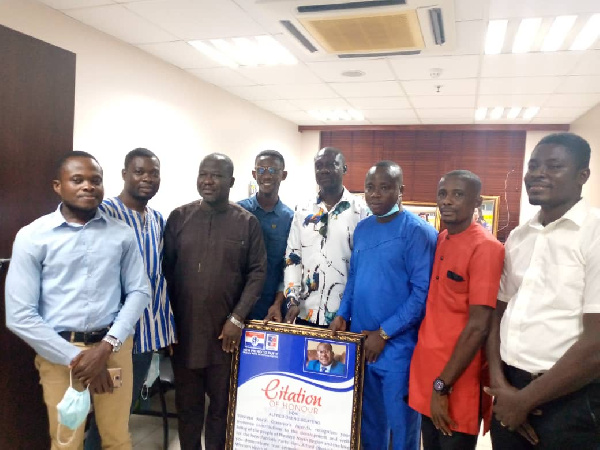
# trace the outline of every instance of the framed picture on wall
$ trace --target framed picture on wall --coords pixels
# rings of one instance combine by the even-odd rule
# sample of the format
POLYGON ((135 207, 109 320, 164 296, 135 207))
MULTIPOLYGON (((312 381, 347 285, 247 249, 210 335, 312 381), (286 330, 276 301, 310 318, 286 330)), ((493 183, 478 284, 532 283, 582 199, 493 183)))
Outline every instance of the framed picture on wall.
POLYGON ((499 208, 500 196, 488 196, 482 195, 482 205, 474 210, 473 220, 483 226, 495 236, 497 236, 499 215, 499 208))
POLYGON ((425 202, 409 201, 403 201, 402 204, 404 208, 414 213, 427 222, 437 230, 439 230, 440 226, 440 217, 438 208, 436 203, 425 202))

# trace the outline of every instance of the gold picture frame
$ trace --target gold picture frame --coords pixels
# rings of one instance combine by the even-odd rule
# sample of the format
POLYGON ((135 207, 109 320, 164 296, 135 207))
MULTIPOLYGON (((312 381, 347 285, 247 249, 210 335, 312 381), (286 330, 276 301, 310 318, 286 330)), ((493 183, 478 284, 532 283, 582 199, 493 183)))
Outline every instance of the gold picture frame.
POLYGON ((497 236, 499 219, 499 210, 500 196, 490 196, 482 195, 482 205, 474 211, 473 220, 477 222, 489 231, 495 236, 497 236))
POLYGON ((440 228, 440 215, 439 210, 436 203, 432 202, 406 201, 403 201, 402 204, 405 209, 414 213, 434 227, 438 232, 440 228))

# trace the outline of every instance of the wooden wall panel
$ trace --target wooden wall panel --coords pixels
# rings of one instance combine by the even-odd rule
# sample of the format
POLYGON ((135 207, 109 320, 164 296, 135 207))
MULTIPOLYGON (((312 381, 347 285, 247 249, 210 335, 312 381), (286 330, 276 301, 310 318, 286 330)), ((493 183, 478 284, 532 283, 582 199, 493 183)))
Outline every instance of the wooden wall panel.
POLYGON ((513 131, 509 130, 493 131, 436 129, 434 130, 386 130, 380 131, 358 130, 321 131, 321 147, 330 146, 340 148, 346 157, 348 168, 345 184, 347 188, 354 192, 362 192, 364 188, 364 177, 368 169, 377 161, 387 159, 397 162, 403 168, 405 189, 404 200, 428 202, 435 202, 436 198, 437 184, 441 176, 451 170, 464 169, 470 170, 480 176, 483 185, 482 194, 500 196, 500 213, 498 238, 504 242, 508 234, 518 223, 519 217, 523 160, 525 151, 526 130, 513 131))

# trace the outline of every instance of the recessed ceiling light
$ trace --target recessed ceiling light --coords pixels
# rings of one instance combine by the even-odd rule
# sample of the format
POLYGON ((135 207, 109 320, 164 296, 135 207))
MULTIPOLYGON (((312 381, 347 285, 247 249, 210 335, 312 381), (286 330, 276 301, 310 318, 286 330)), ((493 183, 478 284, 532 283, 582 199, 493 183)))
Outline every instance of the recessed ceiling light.
POLYGON ((529 52, 534 41, 542 20, 541 18, 529 18, 527 19, 523 19, 520 24, 513 43, 512 49, 512 53, 525 53, 529 52))
POLYGON ((522 116, 524 120, 528 120, 533 118, 539 111, 540 108, 538 107, 528 107, 524 112, 522 116))
POLYGON ((484 120, 486 116, 487 112, 487 108, 485 107, 481 107, 477 109, 475 113, 475 120, 484 120))
POLYGON ((492 120, 497 120, 501 118, 503 114, 504 110, 504 108, 500 106, 496 106, 498 107, 493 108, 491 112, 490 113, 489 118, 492 120))
POLYGON ((508 113, 507 114, 507 118, 510 119, 516 119, 519 115, 522 109, 522 107, 511 107, 508 113))
POLYGON ((341 75, 347 77, 361 77, 365 75, 366 74, 364 71, 360 70, 348 70, 343 72, 342 71, 341 75))
POLYGON ((364 115, 359 111, 352 109, 347 110, 339 109, 334 110, 309 110, 308 112, 310 115, 318 120, 325 121, 349 121, 353 120, 360 121, 364 120, 364 115))
POLYGON ((589 19, 580 32, 571 46, 569 50, 585 50, 589 48, 596 40, 600 35, 600 14, 595 14, 589 18, 589 19))
POLYGON ((485 54, 499 54, 502 49, 507 28, 508 20, 493 20, 489 22, 487 32, 485 44, 485 54))
POLYGON ((253 38, 213 39, 206 41, 195 40, 188 43, 207 56, 223 65, 234 68, 241 66, 276 65, 289 65, 296 64, 297 60, 290 52, 271 36, 257 36, 253 38))
POLYGON ((541 50, 544 52, 550 52, 559 50, 564 40, 576 21, 577 17, 576 15, 571 15, 569 16, 560 16, 555 19, 550 28, 543 42, 541 50))

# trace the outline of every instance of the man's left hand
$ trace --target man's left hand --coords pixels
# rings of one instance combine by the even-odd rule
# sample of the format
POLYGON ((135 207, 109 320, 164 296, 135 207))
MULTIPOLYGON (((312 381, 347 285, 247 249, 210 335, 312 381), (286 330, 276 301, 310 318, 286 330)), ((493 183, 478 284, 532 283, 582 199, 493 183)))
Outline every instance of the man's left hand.
MULTIPOLYGON (((229 320, 226 320, 221 333, 218 338, 222 340, 222 350, 229 353, 233 353, 238 346, 241 338, 242 333, 242 329, 240 328, 229 320)), ((239 317, 235 316, 239 320, 241 321, 239 317)))
POLYGON ((80 380, 85 386, 89 385, 100 373, 102 370, 106 370, 106 364, 112 352, 112 346, 108 343, 102 340, 99 344, 94 346, 79 353, 71 362, 70 366, 73 376, 80 380))
POLYGON ((370 363, 374 363, 377 359, 379 355, 383 350, 386 342, 379 334, 379 330, 369 331, 363 330, 362 334, 366 335, 365 346, 364 345, 365 353, 365 358, 366 362, 370 363))
POLYGON ((432 395, 430 403, 431 413, 431 419, 434 425, 443 435, 452 436, 451 428, 455 428, 456 424, 449 415, 448 408, 448 395, 441 395, 434 391, 432 395))
POLYGON ((533 411, 526 398, 524 398, 523 391, 517 390, 512 387, 500 387, 494 388, 484 387, 484 391, 489 395, 494 396, 494 402, 493 411, 498 421, 500 421, 501 425, 506 427, 512 431, 518 430, 520 426, 526 422, 529 414, 533 411))

